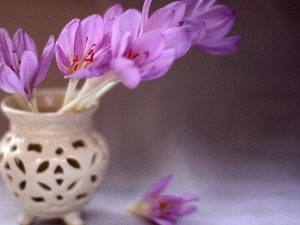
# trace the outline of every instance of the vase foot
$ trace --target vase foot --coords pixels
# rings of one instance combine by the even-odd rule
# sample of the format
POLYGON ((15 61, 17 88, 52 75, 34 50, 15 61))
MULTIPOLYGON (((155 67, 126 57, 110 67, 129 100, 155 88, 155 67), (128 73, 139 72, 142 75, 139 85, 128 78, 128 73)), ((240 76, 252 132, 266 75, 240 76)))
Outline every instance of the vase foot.
POLYGON ((25 211, 23 211, 21 215, 18 218, 18 223, 21 225, 28 225, 32 224, 33 220, 34 220, 34 216, 29 213, 25 211))
POLYGON ((84 223, 80 216, 80 213, 78 212, 73 212, 71 213, 70 213, 63 217, 64 222, 65 220, 66 225, 84 225, 84 223))

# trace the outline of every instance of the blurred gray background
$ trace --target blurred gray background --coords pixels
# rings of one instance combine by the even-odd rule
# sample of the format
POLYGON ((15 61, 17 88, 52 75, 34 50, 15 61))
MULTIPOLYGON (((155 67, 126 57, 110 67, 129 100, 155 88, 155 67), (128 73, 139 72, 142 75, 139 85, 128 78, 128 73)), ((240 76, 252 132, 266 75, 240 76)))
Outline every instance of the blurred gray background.
MULTIPOLYGON (((237 13, 236 23, 231 34, 242 34, 245 38, 240 42, 238 53, 228 56, 211 56, 193 49, 182 58, 178 59, 168 73, 160 79, 142 83, 136 90, 128 90, 120 84, 102 99, 100 108, 95 117, 96 126, 106 137, 111 149, 111 160, 107 174, 96 198, 87 206, 84 216, 88 224, 120 224, 124 225, 143 224, 145 223, 123 212, 123 204, 133 199, 138 199, 146 188, 153 182, 169 173, 175 174, 171 190, 196 192, 201 198, 198 212, 183 220, 178 224, 196 225, 200 224, 215 225, 223 224, 230 225, 300 225, 300 91, 300 2, 296 0, 221 0, 217 2, 231 6, 237 13)), ((29 0, 11 0, 0 3, 0 27, 6 28, 12 36, 19 26, 24 28, 36 42, 40 53, 50 34, 58 36, 64 25, 74 18, 83 18, 94 13, 103 14, 108 7, 117 1, 101 0, 55 0, 49 1, 29 0)), ((15 202, 11 202, 1 181, 1 197, 0 211, 0 224, 14 224, 12 220, 20 211, 15 202)), ((42 86, 60 86, 68 84, 54 62, 42 86)), ((119 0, 125 7, 142 8, 142 0, 119 0)), ((8 128, 8 123, 2 114, 0 119, 2 135, 8 128)), ((166 0, 153 0, 153 9, 171 2, 166 0)), ((60 224, 60 221, 50 221, 46 224, 60 224)), ((0 97, 6 95, 1 90, 0 97)))

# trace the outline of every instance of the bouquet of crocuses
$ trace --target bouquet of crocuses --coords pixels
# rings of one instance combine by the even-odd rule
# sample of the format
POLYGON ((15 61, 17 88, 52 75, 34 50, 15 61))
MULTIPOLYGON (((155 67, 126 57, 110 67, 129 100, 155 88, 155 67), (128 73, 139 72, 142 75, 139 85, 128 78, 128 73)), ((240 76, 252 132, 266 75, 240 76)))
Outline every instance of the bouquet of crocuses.
POLYGON ((155 79, 164 75, 176 59, 182 57, 193 46, 205 52, 218 55, 229 54, 235 51, 241 36, 225 37, 232 28, 235 17, 235 12, 226 6, 220 5, 213 0, 182 0, 173 2, 157 10, 149 16, 151 0, 145 0, 142 11, 131 9, 124 11, 121 4, 116 4, 107 10, 103 18, 96 14, 83 19, 73 19, 64 27, 56 42, 53 36, 50 37, 39 61, 35 43, 24 30, 18 29, 12 40, 5 29, 0 28, 0 88, 8 93, 15 93, 21 99, 26 102, 24 110, 39 111, 35 98, 36 88, 44 79, 53 58, 55 56, 58 68, 69 81, 64 101, 57 113, 62 113, 84 109, 96 103, 99 98, 117 84, 121 83, 132 90, 142 81, 155 79), (78 84, 80 79, 84 79, 84 83, 78 91, 78 84))

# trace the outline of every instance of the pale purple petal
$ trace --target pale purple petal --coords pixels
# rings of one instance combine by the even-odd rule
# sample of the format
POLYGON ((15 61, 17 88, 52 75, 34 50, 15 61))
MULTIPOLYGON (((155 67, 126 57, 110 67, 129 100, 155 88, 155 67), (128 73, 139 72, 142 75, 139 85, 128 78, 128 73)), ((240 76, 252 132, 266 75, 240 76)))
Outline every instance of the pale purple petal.
POLYGON ((183 205, 178 212, 180 216, 182 216, 190 214, 197 210, 197 206, 191 205, 183 205))
POLYGON ((184 55, 189 49, 191 45, 191 33, 186 29, 178 27, 177 27, 166 30, 163 34, 165 35, 166 49, 174 49, 176 53, 176 58, 178 58, 184 55))
POLYGON ((186 2, 186 8, 187 6, 186 12, 186 16, 188 16, 189 17, 195 15, 193 14, 197 14, 205 12, 211 8, 216 1, 217 0, 185 0, 186 2))
POLYGON ((0 88, 5 91, 9 93, 18 93, 22 95, 26 96, 26 94, 22 85, 18 77, 15 73, 15 72, 10 69, 9 67, 4 64, 0 63, 0 88))
MULTIPOLYGON (((73 49, 74 51, 69 55, 69 59, 75 60, 74 59, 75 57, 80 59, 80 58, 84 57, 85 51, 85 45, 86 37, 82 31, 82 27, 80 23, 79 22, 78 28, 77 26, 74 38, 74 44, 73 49)), ((63 50, 66 50, 63 46, 61 47, 65 49, 63 50)))
POLYGON ((80 25, 83 38, 84 39, 83 42, 85 45, 86 46, 85 49, 91 49, 92 45, 97 45, 99 46, 102 41, 104 33, 103 34, 104 28, 102 17, 96 14, 91 16, 90 16, 81 21, 80 25))
POLYGON ((137 53, 140 55, 134 60, 136 65, 142 66, 156 59, 162 53, 165 48, 164 37, 164 35, 158 32, 152 31, 153 32, 148 32, 139 37, 136 41, 132 44, 131 49, 133 53, 137 53))
POLYGON ((197 201, 199 200, 198 196, 197 196, 193 194, 185 193, 182 193, 178 194, 172 194, 172 196, 175 196, 182 199, 183 202, 197 201))
POLYGON ((126 47, 135 40, 137 39, 137 37, 140 25, 141 15, 137 10, 131 9, 130 9, 116 19, 115 23, 113 25, 112 32, 111 47, 113 54, 113 56, 122 56, 126 50, 126 47))
POLYGON ((143 197, 143 199, 151 198, 152 197, 162 192, 167 186, 168 185, 172 178, 172 174, 169 175, 152 185, 145 193, 143 197))
POLYGON ((56 49, 55 53, 56 55, 56 59, 57 65, 61 72, 62 70, 63 74, 68 74, 70 73, 69 69, 70 63, 69 59, 65 54, 61 47, 59 46, 61 45, 56 45, 56 49))
POLYGON ((171 221, 161 218, 157 218, 153 217, 154 218, 150 218, 150 219, 159 225, 173 225, 175 224, 171 221))
POLYGON ((225 38, 223 38, 219 40, 211 41, 196 43, 195 46, 197 48, 208 53, 215 55, 222 55, 234 53, 237 49, 237 45, 238 43, 242 38, 242 36, 238 35, 237 36, 233 36, 225 38))
POLYGON ((114 5, 108 9, 105 13, 103 18, 105 22, 110 21, 108 20, 114 19, 121 15, 123 12, 123 8, 121 4, 119 3, 118 3, 114 5))
POLYGON ((157 13, 155 12, 149 19, 145 27, 144 32, 150 31, 152 30, 161 31, 161 32, 169 28, 173 27, 173 23, 175 15, 175 11, 171 10, 164 13, 157 13))
POLYGON ((97 70, 93 70, 90 68, 84 68, 86 69, 81 69, 77 71, 74 72, 74 73, 67 75, 63 76, 66 78, 74 78, 78 79, 85 78, 89 78, 94 77, 99 75, 99 71, 97 70))
POLYGON ((8 65, 12 65, 15 69, 16 67, 15 60, 13 56, 13 45, 8 33, 5 29, 1 28, 0 29, 0 48, 2 55, 1 53, 1 58, 2 62, 8 65))
POLYGON ((191 37, 191 40, 192 44, 193 44, 198 41, 202 40, 205 36, 207 32, 207 31, 205 28, 205 22, 201 21, 200 19, 200 21, 195 18, 187 18, 189 19, 184 19, 184 24, 183 28, 187 29, 190 33, 191 37))
MULTIPOLYGON (((74 19, 65 26, 62 31, 57 40, 56 44, 60 46, 63 51, 65 56, 66 56, 71 60, 73 59, 74 55, 74 47, 75 35, 80 22, 80 20, 78 19, 74 19)), ((56 55, 57 58, 60 55, 56 55)))
POLYGON ((169 4, 164 7, 157 10, 151 15, 147 23, 145 28, 145 32, 150 30, 163 31, 170 28, 176 27, 178 26, 180 21, 182 21, 185 11, 185 3, 186 2, 182 1, 181 2, 177 1, 169 4))
POLYGON ((39 64, 39 68, 33 84, 35 87, 39 85, 44 79, 46 75, 53 58, 54 54, 54 36, 50 36, 50 37, 43 51, 39 64))
POLYGON ((110 57, 111 53, 109 52, 107 52, 101 56, 95 61, 91 67, 78 70, 70 74, 67 74, 63 77, 68 78, 74 78, 78 79, 85 78, 89 78, 103 75, 106 72, 110 69, 109 62, 110 64, 111 55, 110 57))
POLYGON ((36 54, 37 56, 37 51, 36 46, 33 40, 32 39, 23 29, 19 28, 15 34, 13 38, 13 44, 17 54, 18 58, 21 58, 22 53, 25 51, 30 51, 36 54))
POLYGON ((153 13, 149 19, 150 21, 151 17, 157 17, 157 20, 165 14, 169 14, 169 12, 174 12, 174 15, 173 22, 171 25, 172 27, 178 25, 178 22, 182 20, 185 14, 186 7, 186 3, 183 1, 176 1, 174 2, 169 4, 164 7, 157 10, 153 13))
POLYGON ((34 87, 33 86, 34 79, 38 69, 38 61, 37 57, 34 53, 29 51, 25 51, 22 56, 21 58, 20 71, 20 81, 24 88, 26 93, 29 95, 31 95, 34 87))
POLYGON ((143 33, 147 23, 149 15, 149 12, 152 0, 145 0, 144 3, 142 10, 141 26, 141 31, 139 32, 143 33))
POLYGON ((223 37, 231 30, 234 23, 235 17, 235 12, 228 7, 224 6, 215 6, 208 12, 203 15, 201 15, 198 19, 205 22, 205 27, 207 31, 205 38, 206 39, 214 40, 219 39, 223 37))
POLYGON ((151 80, 156 79, 164 75, 169 69, 173 63, 175 59, 175 50, 173 49, 169 49, 171 50, 164 51, 157 59, 141 68, 142 72, 142 80, 151 80))
POLYGON ((115 58, 113 59, 112 59, 110 64, 111 68, 114 72, 117 78, 127 87, 131 89, 133 89, 137 87, 141 80, 139 69, 135 66, 133 61, 123 58, 115 58))

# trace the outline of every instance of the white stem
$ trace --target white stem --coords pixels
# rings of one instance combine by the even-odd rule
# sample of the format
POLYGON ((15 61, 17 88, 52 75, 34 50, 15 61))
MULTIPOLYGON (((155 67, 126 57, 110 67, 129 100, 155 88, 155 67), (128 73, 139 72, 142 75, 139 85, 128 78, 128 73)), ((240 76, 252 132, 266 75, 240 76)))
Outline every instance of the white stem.
POLYGON ((27 111, 31 111, 31 108, 29 107, 28 100, 25 96, 21 95, 16 93, 16 94, 13 95, 13 99, 17 107, 22 110, 27 111))
POLYGON ((95 94, 91 95, 79 104, 78 105, 76 108, 76 110, 81 110, 81 109, 90 107, 92 105, 105 94, 117 84, 118 84, 118 82, 114 82, 108 81, 110 82, 106 84, 100 88, 97 88, 97 90, 95 90, 95 94))
POLYGON ((102 77, 95 77, 86 79, 85 83, 84 84, 78 94, 77 97, 79 97, 93 89, 100 85, 105 81, 105 76, 100 76, 102 77))
POLYGON ((96 88, 94 89, 93 89, 86 93, 81 95, 82 96, 77 96, 76 98, 66 105, 63 106, 58 112, 58 113, 62 113, 65 112, 70 111, 74 108, 81 102, 83 101, 91 95, 95 94, 97 90, 96 88))
POLYGON ((39 112, 36 100, 36 98, 37 97, 33 96, 29 99, 28 100, 28 104, 32 112, 38 113, 39 112))
POLYGON ((79 79, 72 79, 72 77, 69 81, 67 90, 65 96, 63 104, 63 106, 67 105, 69 103, 75 98, 76 88, 79 81, 79 79))

